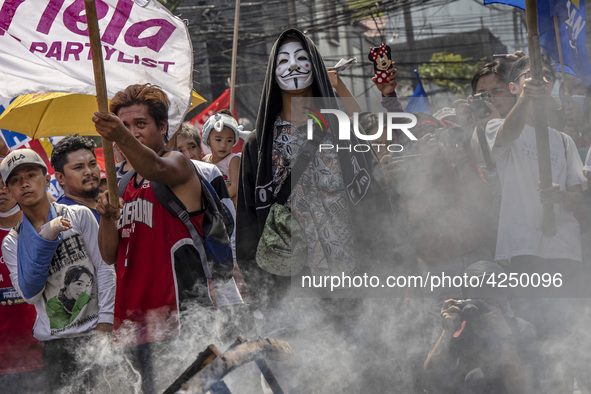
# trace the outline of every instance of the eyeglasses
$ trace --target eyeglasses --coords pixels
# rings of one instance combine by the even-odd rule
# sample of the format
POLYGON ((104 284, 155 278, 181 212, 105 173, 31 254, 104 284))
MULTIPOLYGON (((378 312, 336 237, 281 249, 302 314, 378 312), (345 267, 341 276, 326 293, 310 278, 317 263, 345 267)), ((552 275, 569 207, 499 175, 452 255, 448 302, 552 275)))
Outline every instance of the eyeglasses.
MULTIPOLYGON (((549 83, 553 84, 555 82, 556 78, 554 74, 552 72, 548 71, 544 71, 543 74, 543 79, 544 79, 549 83)), ((517 82, 523 75, 527 79, 531 78, 531 74, 530 70, 527 70, 516 77, 513 81, 513 82, 517 82)))

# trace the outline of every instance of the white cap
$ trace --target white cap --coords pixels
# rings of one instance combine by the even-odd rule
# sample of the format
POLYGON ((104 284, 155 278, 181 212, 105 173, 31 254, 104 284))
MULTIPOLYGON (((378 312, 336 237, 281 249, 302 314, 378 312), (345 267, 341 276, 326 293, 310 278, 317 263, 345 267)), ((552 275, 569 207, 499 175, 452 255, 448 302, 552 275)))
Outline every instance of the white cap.
POLYGON ((0 173, 5 184, 12 173, 18 168, 24 165, 37 165, 43 168, 46 174, 47 172, 47 167, 39 155, 31 149, 19 149, 13 151, 3 159, 0 165, 0 173))

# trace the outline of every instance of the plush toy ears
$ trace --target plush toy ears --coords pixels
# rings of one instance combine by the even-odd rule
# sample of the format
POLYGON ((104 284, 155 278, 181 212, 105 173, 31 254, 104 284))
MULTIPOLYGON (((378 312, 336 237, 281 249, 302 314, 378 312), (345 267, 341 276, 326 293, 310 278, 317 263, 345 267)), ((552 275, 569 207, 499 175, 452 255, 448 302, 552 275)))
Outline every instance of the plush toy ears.
POLYGON ((383 55, 387 55, 388 51, 387 50, 387 46, 382 42, 380 46, 374 48, 370 48, 370 52, 368 56, 369 60, 376 62, 377 58, 383 55))
POLYGON ((221 132, 224 127, 229 127, 234 133, 235 137, 234 146, 238 142, 240 135, 240 131, 244 128, 240 125, 238 125, 237 121, 231 116, 222 113, 218 113, 209 117, 205 123, 202 130, 202 140, 205 145, 209 146, 207 141, 211 131, 214 130, 217 132, 221 132))
POLYGON ((214 122, 214 128, 217 132, 221 132, 224 126, 224 122, 220 119, 214 122))

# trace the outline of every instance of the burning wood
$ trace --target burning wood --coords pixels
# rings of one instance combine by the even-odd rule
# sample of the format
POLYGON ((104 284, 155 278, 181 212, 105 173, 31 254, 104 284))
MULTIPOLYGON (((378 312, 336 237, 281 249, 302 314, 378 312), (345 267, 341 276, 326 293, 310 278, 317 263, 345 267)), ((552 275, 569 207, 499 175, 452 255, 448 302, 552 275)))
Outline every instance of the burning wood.
MULTIPOLYGON (((227 374, 243 364, 253 361, 261 360, 265 357, 279 361, 286 360, 293 355, 293 351, 287 342, 270 338, 264 338, 256 341, 234 344, 230 349, 213 360, 206 367, 201 370, 185 384, 180 392, 187 393, 204 393, 211 389, 216 383, 221 381, 227 374)), ((265 372, 270 373, 264 375, 270 377, 273 375, 267 367, 265 372)), ((237 342, 243 342, 240 338, 237 342)), ((279 390, 281 389, 276 385, 279 390)))

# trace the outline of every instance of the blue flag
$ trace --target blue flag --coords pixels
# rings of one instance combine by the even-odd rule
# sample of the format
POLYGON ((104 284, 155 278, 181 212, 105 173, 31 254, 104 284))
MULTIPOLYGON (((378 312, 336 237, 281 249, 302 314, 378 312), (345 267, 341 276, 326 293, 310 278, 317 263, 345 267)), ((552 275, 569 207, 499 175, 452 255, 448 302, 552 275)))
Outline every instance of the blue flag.
POLYGON ((484 5, 495 3, 496 3, 504 4, 520 8, 525 11, 525 0, 484 0, 484 5))
POLYGON ((556 14, 559 24, 559 29, 561 45, 565 67, 565 71, 576 76, 587 85, 591 84, 591 65, 587 54, 585 37, 586 23, 586 18, 584 1, 576 0, 547 0, 542 2, 538 6, 538 20, 540 36, 540 44, 544 51, 548 53, 554 60, 559 65, 559 59, 553 17, 556 14))
POLYGON ((426 91, 425 91, 421 80, 418 72, 415 68, 414 72, 417 78, 418 84, 413 93, 407 105, 404 110, 405 112, 409 113, 422 112, 431 113, 430 105, 429 104, 426 91))
MULTIPOLYGON (((587 54, 585 38, 586 24, 586 15, 584 1, 578 0, 537 0, 538 12, 538 27, 540 35, 540 47, 550 55, 559 68, 559 58, 554 25, 554 16, 557 16, 564 63, 566 72, 574 75, 587 85, 591 84, 591 65, 587 54)), ((524 0, 484 0, 484 4, 499 3, 510 5, 523 9, 525 8, 524 0)))

